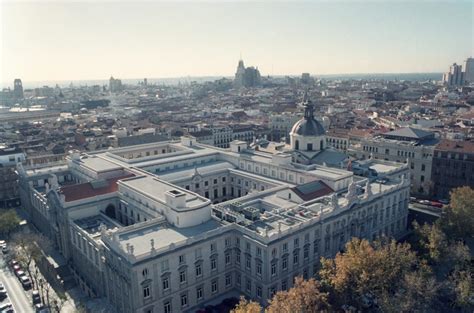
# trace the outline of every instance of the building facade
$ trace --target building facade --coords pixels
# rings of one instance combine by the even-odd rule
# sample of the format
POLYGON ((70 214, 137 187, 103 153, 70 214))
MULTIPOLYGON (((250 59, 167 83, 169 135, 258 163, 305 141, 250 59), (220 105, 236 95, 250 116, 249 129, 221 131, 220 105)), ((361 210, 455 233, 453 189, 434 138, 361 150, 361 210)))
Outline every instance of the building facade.
POLYGON ((360 142, 356 144, 352 144, 348 150, 348 153, 359 159, 368 159, 370 158, 396 162, 405 163, 409 165, 411 181, 411 191, 413 194, 426 195, 431 195, 433 191, 432 176, 432 165, 435 146, 438 142, 434 133, 412 128, 403 128, 371 138, 364 139, 360 142))
POLYGON ((432 171, 432 178, 434 190, 433 195, 439 199, 449 199, 449 193, 453 188, 465 186, 474 187, 474 143, 467 141, 462 141, 442 140, 435 148, 433 156, 432 171))

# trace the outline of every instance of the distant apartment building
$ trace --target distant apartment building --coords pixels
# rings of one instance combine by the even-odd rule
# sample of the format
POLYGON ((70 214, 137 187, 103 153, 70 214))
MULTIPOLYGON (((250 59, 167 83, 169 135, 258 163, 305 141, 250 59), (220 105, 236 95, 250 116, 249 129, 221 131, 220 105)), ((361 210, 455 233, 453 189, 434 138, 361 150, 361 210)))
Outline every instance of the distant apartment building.
POLYGON ((459 86, 464 84, 464 74, 462 70, 462 65, 457 65, 455 62, 452 66, 451 64, 449 71, 443 74, 443 83, 449 86, 459 86))
POLYGON ((350 146, 348 153, 358 158, 366 159, 369 158, 406 163, 409 165, 411 176, 411 192, 415 194, 424 195, 430 195, 433 190, 431 175, 434 150, 439 140, 435 138, 434 132, 429 132, 419 129, 407 127, 393 131, 371 138, 363 139, 358 143, 350 146))
POLYGON ((205 144, 212 145, 221 148, 230 148, 230 143, 234 140, 245 141, 243 142, 251 143, 255 137, 255 133, 252 127, 247 125, 228 125, 230 126, 225 126, 204 128, 194 132, 189 133, 196 137, 198 142, 205 144))
POLYGON ((326 146, 328 146, 346 153, 349 147, 350 143, 350 138, 349 131, 351 130, 343 129, 330 129, 326 134, 326 146))
POLYGON ((441 140, 439 144, 435 147, 433 158, 432 169, 433 193, 434 196, 440 199, 449 199, 449 192, 454 188, 464 186, 469 186, 474 187, 474 142, 466 141, 441 140))
POLYGON ((122 90, 123 88, 122 83, 120 79, 115 79, 111 76, 109 80, 109 91, 112 93, 118 92, 122 90))
POLYGON ((10 148, 4 147, 0 149, 0 208, 8 208, 15 207, 20 205, 20 198, 18 184, 18 176, 16 172, 16 164, 21 163, 25 161, 25 156, 23 152, 16 148, 10 148))
POLYGON ((474 83, 474 58, 470 57, 466 59, 464 63, 464 79, 466 83, 474 83))

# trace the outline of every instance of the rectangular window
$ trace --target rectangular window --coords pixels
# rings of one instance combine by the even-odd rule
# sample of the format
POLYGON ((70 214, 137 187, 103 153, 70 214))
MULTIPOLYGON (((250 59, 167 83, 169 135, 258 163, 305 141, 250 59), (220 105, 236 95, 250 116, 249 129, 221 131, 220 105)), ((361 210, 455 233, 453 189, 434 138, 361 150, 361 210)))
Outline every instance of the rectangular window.
POLYGON ((217 280, 213 280, 211 284, 211 291, 212 293, 216 293, 218 289, 218 284, 217 280))
POLYGON ((201 300, 203 297, 203 292, 202 287, 198 287, 196 290, 196 294, 197 300, 201 300))
POLYGON ((185 256, 184 255, 180 255, 179 258, 179 264, 183 264, 185 261, 185 256))
POLYGON ((261 298, 262 296, 262 288, 259 286, 257 286, 256 290, 256 294, 258 298, 261 298))
POLYGON ((283 271, 287 270, 288 264, 288 258, 286 257, 285 256, 282 260, 282 269, 283 271))
POLYGON ((261 262, 257 261, 256 264, 256 271, 258 276, 261 276, 262 274, 262 266, 261 262))
POLYGON ((202 268, 201 264, 196 264, 195 268, 196 276, 199 277, 202 275, 202 268))
POLYGON ((196 259, 200 259, 202 256, 202 250, 201 248, 197 248, 195 251, 195 257, 196 259))
POLYGON ((186 307, 187 305, 187 294, 183 294, 182 296, 181 294, 181 305, 182 307, 186 307))
POLYGON ((227 274, 225 278, 225 286, 227 287, 231 286, 231 274, 227 274))
POLYGON ((161 263, 161 270, 162 272, 170 270, 169 269, 169 264, 168 260, 163 260, 161 263))
POLYGON ((251 268, 251 260, 250 256, 246 256, 246 267, 249 271, 251 268))
POLYGON ((150 297, 150 288, 151 287, 147 286, 143 288, 143 296, 145 299, 150 297))
POLYGON ((186 281, 186 271, 182 270, 184 271, 181 271, 179 276, 180 278, 180 283, 185 283, 186 281))
POLYGON ((167 277, 165 278, 163 278, 162 282, 163 290, 165 291, 169 289, 169 278, 167 277))
POLYGON ((276 274, 276 263, 272 263, 271 266, 271 276, 275 276, 276 274))
POLYGON ((211 270, 215 270, 217 269, 217 265, 216 258, 212 258, 211 261, 211 270))
POLYGON ((249 292, 250 294, 251 290, 251 281, 252 280, 248 279, 246 281, 246 288, 247 292, 249 292))
POLYGON ((230 253, 226 253, 225 256, 225 264, 228 265, 232 262, 231 261, 230 253))
POLYGON ((170 301, 166 301, 165 303, 164 301, 164 313, 171 313, 171 303, 170 301))

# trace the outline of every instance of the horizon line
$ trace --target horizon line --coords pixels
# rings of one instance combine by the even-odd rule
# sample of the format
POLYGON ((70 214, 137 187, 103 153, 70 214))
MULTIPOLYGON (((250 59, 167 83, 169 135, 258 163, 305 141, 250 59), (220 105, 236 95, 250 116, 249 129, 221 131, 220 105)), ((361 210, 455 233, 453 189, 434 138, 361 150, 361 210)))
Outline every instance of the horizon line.
MULTIPOLYGON (((444 72, 439 72, 433 71, 435 72, 366 72, 344 73, 340 73, 322 74, 316 75, 309 73, 314 78, 328 76, 339 76, 362 75, 395 75, 430 74, 441 74, 444 72)), ((171 79, 194 78, 227 78, 234 77, 234 75, 219 75, 191 75, 175 76, 153 77, 141 77, 143 78, 133 77, 130 78, 126 77, 115 77, 112 75, 110 75, 116 79, 125 80, 131 80, 135 79, 139 80, 148 79, 171 79)), ((21 78, 18 77, 14 79, 21 79, 23 83, 56 82, 64 82, 87 81, 106 81, 111 78, 97 78, 75 79, 56 79, 34 80, 24 80, 21 78)), ((307 73, 309 72, 303 72, 299 74, 285 74, 261 75, 261 77, 300 77, 302 73, 307 73)), ((4 85, 7 81, 2 81, 1 84, 4 85)))

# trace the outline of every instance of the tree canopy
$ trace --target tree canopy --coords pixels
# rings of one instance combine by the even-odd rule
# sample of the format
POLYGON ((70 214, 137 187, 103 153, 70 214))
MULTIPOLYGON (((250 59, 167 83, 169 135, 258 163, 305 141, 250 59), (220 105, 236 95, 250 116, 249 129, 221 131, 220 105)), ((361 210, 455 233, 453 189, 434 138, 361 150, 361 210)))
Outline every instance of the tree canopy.
POLYGON ((470 237, 474 236, 474 189, 470 187, 466 186, 464 187, 456 188, 451 191, 450 196, 451 197, 449 206, 447 206, 445 214, 442 219, 442 223, 447 233, 463 237, 466 236, 470 237))
POLYGON ((6 234, 8 237, 12 231, 18 226, 21 220, 20 219, 15 211, 16 210, 11 209, 3 212, 0 212, 0 233, 6 234))

